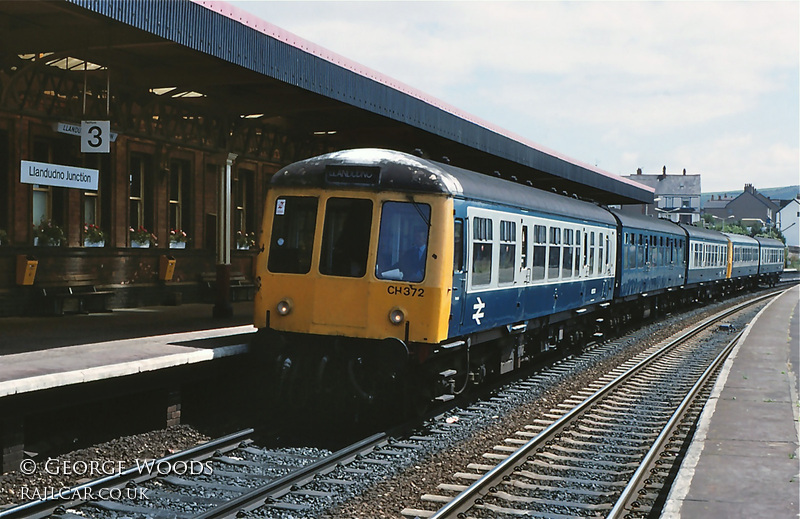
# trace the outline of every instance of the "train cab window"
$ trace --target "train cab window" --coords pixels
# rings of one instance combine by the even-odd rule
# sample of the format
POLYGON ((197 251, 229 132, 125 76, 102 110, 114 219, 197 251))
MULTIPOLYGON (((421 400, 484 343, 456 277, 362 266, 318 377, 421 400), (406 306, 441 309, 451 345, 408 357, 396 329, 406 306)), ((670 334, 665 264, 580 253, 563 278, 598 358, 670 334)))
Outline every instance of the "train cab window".
POLYGON ((317 212, 318 199, 314 197, 282 197, 277 199, 275 208, 268 261, 268 269, 272 272, 305 274, 310 270, 317 212))
POLYGON ((548 279, 559 279, 559 274, 561 259, 561 228, 550 227, 549 230, 550 237, 549 244, 550 242, 548 265, 548 279))
POLYGON ((420 282, 424 278, 427 254, 431 210, 430 205, 411 202, 385 202, 382 207, 382 211, 378 243, 376 269, 375 274, 378 279, 399 280, 411 282, 420 282))
POLYGON ((542 225, 534 225, 533 268, 533 280, 540 280, 544 279, 545 275, 546 249, 547 227, 542 225))
POLYGON ((454 272, 463 272, 464 268, 464 247, 463 228, 464 224, 463 219, 455 219, 454 224, 454 272))
POLYGON ((319 269, 320 273, 325 275, 349 277, 363 277, 366 273, 372 215, 372 201, 364 199, 336 198, 330 198, 326 204, 319 269))
POLYGON ((473 227, 472 240, 473 246, 471 276, 472 286, 476 286, 489 285, 491 282, 492 266, 492 243, 493 235, 492 220, 488 218, 483 218, 477 217, 473 219, 473 227))
POLYGON ((500 239, 499 260, 498 283, 503 284, 514 283, 516 268, 515 269, 516 258, 516 222, 500 220, 500 239))

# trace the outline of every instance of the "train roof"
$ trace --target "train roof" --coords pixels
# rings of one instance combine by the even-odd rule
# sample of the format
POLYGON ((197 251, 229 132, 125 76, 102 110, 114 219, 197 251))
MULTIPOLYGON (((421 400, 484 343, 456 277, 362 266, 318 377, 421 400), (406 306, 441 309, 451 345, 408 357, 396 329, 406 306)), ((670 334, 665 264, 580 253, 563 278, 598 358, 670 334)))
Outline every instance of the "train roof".
POLYGON ((272 178, 272 184, 277 186, 340 187, 369 188, 425 193, 440 193, 455 197, 500 204, 561 216, 565 216, 614 225, 616 221, 606 210, 594 204, 574 199, 521 184, 395 151, 371 148, 339 151, 298 162, 281 169, 272 178))
POLYGON ((781 241, 777 239, 765 237, 755 237, 754 239, 759 242, 760 246, 765 247, 776 247, 781 249, 785 248, 785 244, 781 241))
POLYGON ((718 231, 703 228, 692 225, 682 224, 678 223, 687 233, 691 239, 714 241, 728 244, 727 243, 728 241, 725 235, 718 231))
POLYGON ((620 221, 624 227, 675 234, 685 236, 685 232, 675 224, 668 220, 648 216, 628 214, 616 209, 611 209, 611 211, 620 221))
POLYGON ((729 238, 732 243, 743 245, 752 246, 758 246, 758 242, 753 238, 745 235, 723 232, 723 234, 729 238))

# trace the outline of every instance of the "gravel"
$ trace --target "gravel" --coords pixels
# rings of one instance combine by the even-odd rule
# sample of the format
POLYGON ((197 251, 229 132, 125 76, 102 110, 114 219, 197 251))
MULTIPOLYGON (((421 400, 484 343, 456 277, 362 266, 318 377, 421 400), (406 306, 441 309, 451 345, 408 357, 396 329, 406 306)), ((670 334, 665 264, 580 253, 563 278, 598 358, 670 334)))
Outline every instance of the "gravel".
MULTIPOLYGON (((594 355, 584 355, 551 369, 546 369, 528 391, 500 390, 505 397, 491 400, 485 410, 473 405, 469 410, 456 409, 439 418, 430 427, 448 432, 409 455, 400 470, 395 464, 391 470, 339 492, 333 505, 323 502, 311 513, 296 515, 275 510, 265 512, 268 517, 317 517, 326 519, 341 518, 397 518, 404 508, 431 508, 419 499, 423 493, 436 493, 436 486, 497 445, 512 433, 548 413, 556 404, 573 395, 613 367, 706 316, 719 310, 721 305, 711 305, 670 317, 658 323, 649 325, 617 342, 597 348, 594 355)), ((71 452, 57 457, 59 464, 81 461, 120 461, 130 467, 136 460, 153 459, 209 441, 208 437, 189 426, 183 425, 123 438, 92 447, 71 452)), ((0 476, 0 507, 16 502, 21 488, 69 487, 83 482, 80 476, 52 475, 41 469, 45 461, 36 459, 39 470, 29 476, 15 471, 0 476)))
POLYGON ((83 462, 112 462, 114 468, 121 462, 125 468, 133 466, 137 460, 148 460, 157 459, 208 441, 208 437, 187 425, 179 425, 164 429, 120 438, 109 442, 78 450, 54 457, 57 462, 47 463, 47 459, 34 458, 36 469, 30 476, 14 470, 0 476, 0 506, 16 504, 24 492, 29 496, 34 493, 34 489, 41 491, 54 488, 56 492, 83 482, 88 479, 96 479, 104 474, 97 474, 86 479, 87 471, 83 462))

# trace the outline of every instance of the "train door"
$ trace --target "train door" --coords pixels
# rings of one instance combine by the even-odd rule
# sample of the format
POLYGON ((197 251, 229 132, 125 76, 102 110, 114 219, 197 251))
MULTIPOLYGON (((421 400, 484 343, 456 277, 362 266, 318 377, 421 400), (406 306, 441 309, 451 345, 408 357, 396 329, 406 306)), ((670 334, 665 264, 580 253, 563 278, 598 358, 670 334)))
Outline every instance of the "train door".
POLYGON ((460 329, 463 322, 464 314, 464 300, 466 293, 465 254, 465 218, 454 218, 454 242, 452 299, 449 330, 449 337, 460 335, 460 329))
POLYGON ((529 225, 525 223, 521 219, 521 235, 520 258, 520 275, 523 286, 531 284, 532 279, 532 271, 529 259, 529 225))

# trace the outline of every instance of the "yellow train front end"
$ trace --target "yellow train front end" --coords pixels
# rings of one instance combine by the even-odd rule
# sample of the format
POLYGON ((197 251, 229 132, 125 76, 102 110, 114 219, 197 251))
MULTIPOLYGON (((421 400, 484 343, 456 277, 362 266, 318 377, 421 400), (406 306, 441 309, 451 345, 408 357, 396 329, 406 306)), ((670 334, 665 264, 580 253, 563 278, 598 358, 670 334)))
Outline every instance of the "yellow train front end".
POLYGON ((285 188, 269 190, 262 230, 262 251, 257 260, 257 274, 261 287, 256 295, 254 320, 256 327, 275 331, 320 336, 381 340, 395 338, 407 343, 438 343, 446 339, 449 320, 452 274, 452 200, 439 195, 414 195, 411 202, 408 195, 400 193, 326 189, 285 188), (401 270, 403 246, 413 239, 416 229, 423 229, 425 254, 420 263, 421 269, 410 275, 401 270), (393 239, 395 243, 380 243, 382 227, 384 240, 393 239), (384 207, 392 221, 382 221, 384 207))
POLYGON ((439 179, 402 160, 399 165, 395 154, 381 151, 377 155, 391 160, 362 160, 376 155, 368 150, 335 154, 292 165, 276 174, 266 200, 256 274, 259 287, 255 299, 254 322, 259 331, 258 348, 273 369, 268 375, 276 401, 289 406, 337 411, 368 406, 388 411, 418 383, 418 365, 423 363, 431 347, 447 339, 452 292, 453 252, 453 196, 442 187, 439 179))

